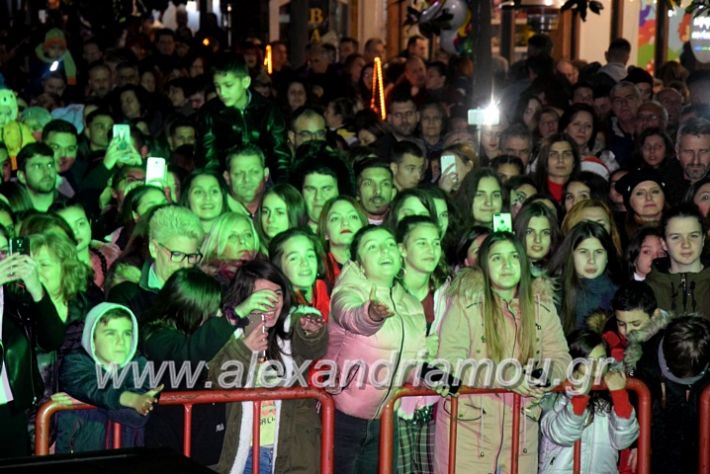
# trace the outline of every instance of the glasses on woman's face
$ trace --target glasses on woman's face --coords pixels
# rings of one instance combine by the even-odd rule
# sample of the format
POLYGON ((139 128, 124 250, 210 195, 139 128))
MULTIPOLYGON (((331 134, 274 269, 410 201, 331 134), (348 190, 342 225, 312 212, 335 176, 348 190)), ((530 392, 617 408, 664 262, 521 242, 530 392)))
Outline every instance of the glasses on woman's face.
POLYGON ((173 263, 181 263, 187 259, 187 262, 192 265, 199 263, 203 256, 200 252, 192 253, 185 253, 180 251, 176 251, 169 248, 162 244, 158 243, 160 247, 169 253, 170 257, 170 261, 173 263))

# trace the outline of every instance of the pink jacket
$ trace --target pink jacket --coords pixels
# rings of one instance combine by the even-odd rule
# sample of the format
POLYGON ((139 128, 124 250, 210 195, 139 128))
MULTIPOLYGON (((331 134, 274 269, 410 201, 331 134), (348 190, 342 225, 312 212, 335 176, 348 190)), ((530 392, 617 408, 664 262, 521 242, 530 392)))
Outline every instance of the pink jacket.
POLYGON ((333 392, 337 409, 348 415, 364 419, 375 419, 379 417, 380 411, 397 386, 407 381, 416 364, 418 354, 425 351, 426 321, 421 303, 407 293, 399 283, 392 288, 375 287, 375 296, 378 301, 390 307, 396 315, 380 322, 373 321, 368 314, 369 302, 373 284, 367 280, 357 264, 350 262, 343 269, 335 285, 331 298, 331 311, 328 323, 329 339, 325 360, 330 361, 337 366, 338 375, 333 392))

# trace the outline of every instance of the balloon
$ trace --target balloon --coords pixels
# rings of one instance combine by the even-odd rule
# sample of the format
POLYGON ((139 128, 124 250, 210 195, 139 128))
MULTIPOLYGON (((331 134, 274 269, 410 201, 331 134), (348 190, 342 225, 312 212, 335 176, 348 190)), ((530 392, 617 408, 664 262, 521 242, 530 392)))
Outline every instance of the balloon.
POLYGON ((445 13, 451 16, 446 27, 441 29, 440 33, 440 42, 441 48, 450 53, 455 54, 460 54, 466 52, 470 52, 471 46, 471 42, 469 39, 469 34, 472 27, 471 22, 471 12, 469 4, 466 0, 438 0, 422 12, 419 19, 419 26, 421 31, 430 31, 436 34, 438 29, 435 25, 440 22, 440 17, 445 13))

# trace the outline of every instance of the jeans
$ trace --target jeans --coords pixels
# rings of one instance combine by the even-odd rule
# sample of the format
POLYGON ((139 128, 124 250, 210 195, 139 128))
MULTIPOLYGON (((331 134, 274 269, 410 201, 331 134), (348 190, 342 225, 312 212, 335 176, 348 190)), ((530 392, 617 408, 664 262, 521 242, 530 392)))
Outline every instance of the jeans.
MULTIPOLYGON (((370 474, 378 472, 380 428, 380 419, 370 420, 353 417, 336 410, 335 419, 334 465, 339 473, 348 474, 370 474)), ((398 445, 397 429, 395 425, 393 448, 395 452, 398 445)), ((391 472, 396 472, 397 453, 393 452, 393 467, 391 472)))
MULTIPOLYGON (((261 474, 271 474, 273 471, 273 447, 260 447, 259 472, 261 474)), ((252 455, 253 451, 253 447, 250 447, 244 470, 244 474, 250 474, 253 469, 253 460, 252 455)))

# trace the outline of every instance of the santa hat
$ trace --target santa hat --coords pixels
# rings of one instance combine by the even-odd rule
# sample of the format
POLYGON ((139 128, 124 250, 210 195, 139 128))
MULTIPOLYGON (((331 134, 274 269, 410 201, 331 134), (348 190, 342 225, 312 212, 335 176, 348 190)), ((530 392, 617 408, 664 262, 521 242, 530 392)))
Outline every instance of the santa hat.
POLYGON ((610 174, 609 170, 603 161, 595 156, 584 156, 581 161, 581 171, 587 171, 592 172, 602 177, 608 181, 610 178, 610 174))

